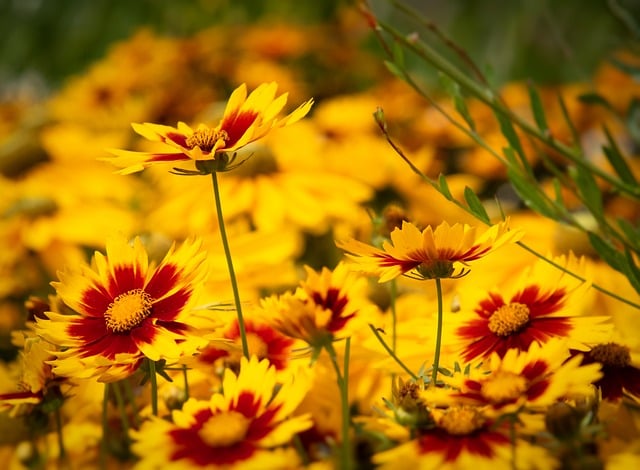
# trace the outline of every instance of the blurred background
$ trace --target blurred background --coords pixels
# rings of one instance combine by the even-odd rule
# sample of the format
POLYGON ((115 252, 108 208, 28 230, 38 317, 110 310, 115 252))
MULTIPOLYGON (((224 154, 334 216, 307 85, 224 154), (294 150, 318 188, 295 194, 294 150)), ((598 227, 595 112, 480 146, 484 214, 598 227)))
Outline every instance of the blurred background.
MULTIPOLYGON (((0 0, 0 72, 1 96, 6 97, 25 87, 44 95, 59 87, 66 78, 87 68, 90 63, 103 56, 113 42, 129 37, 143 25, 159 34, 186 36, 213 25, 239 25, 276 20, 306 24, 338 21, 347 9, 357 11, 355 1, 343 0, 300 1, 292 0, 192 0, 181 2, 166 0, 138 0, 134 2, 117 0, 0 0)), ((560 2, 545 0, 532 1, 474 0, 410 0, 404 3, 415 8, 472 56, 496 85, 512 80, 528 77, 540 83, 587 79, 606 54, 617 47, 631 35, 630 30, 640 22, 640 0, 567 0, 560 2)), ((408 23, 407 16, 397 12, 390 0, 371 0, 371 7, 382 17, 396 24, 408 23)), ((379 54, 376 42, 369 35, 364 37, 362 47, 379 54)))

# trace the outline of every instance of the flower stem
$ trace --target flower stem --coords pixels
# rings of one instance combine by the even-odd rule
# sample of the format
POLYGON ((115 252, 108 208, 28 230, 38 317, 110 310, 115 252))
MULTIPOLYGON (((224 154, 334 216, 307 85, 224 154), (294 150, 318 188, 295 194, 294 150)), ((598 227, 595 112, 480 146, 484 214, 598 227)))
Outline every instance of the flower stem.
POLYGON ((222 211, 221 200, 219 190, 219 185, 216 171, 211 172, 218 224, 224 250, 234 297, 235 304, 239 329, 242 345, 243 355, 249 359, 249 352, 245 326, 241 307, 241 303, 233 263, 226 233, 224 219, 222 211))
POLYGON ((392 344, 391 348, 394 353, 396 352, 397 334, 397 313, 396 309, 397 289, 397 283, 396 279, 392 279, 390 283, 390 310, 392 318, 392 344))
POLYGON ((325 346, 330 357, 331 361, 336 373, 337 383, 340 391, 342 415, 342 449, 340 455, 340 470, 350 470, 352 466, 351 452, 349 435, 350 429, 350 414, 348 392, 349 354, 350 356, 350 338, 346 338, 343 369, 343 373, 340 372, 340 366, 338 365, 336 353, 332 343, 328 342, 325 346))
POLYGON ((390 347, 386 343, 380 335, 376 328, 371 324, 368 325, 378 340, 382 345, 390 356, 412 377, 416 381, 418 381, 418 377, 401 361, 390 347))
POLYGON ((120 384, 114 382, 113 386, 113 390, 121 420, 122 430, 124 434, 124 441, 128 446, 129 442, 129 422, 121 389, 120 384))
POLYGON ((108 449, 107 436, 109 435, 108 412, 109 384, 105 382, 104 387, 103 399, 102 414, 102 437, 100 449, 100 454, 99 458, 100 464, 100 469, 105 470, 107 467, 107 453, 108 449))
POLYGON ((190 392, 189 387, 188 379, 188 375, 187 370, 188 372, 187 366, 183 364, 182 367, 183 376, 184 384, 184 397, 185 401, 189 399, 190 392))
POLYGON ((151 388, 151 397, 152 413, 154 416, 158 416, 158 391, 156 371, 156 365, 154 361, 147 358, 149 366, 149 372, 151 388))
POLYGON ((63 428, 61 411, 61 407, 58 407, 54 412, 55 418, 56 428, 58 440, 59 456, 59 460, 63 461, 66 457, 66 452, 64 444, 63 433, 63 428))
POLYGON ((138 414, 138 408, 135 401, 135 397, 132 389, 130 381, 127 379, 121 382, 123 386, 126 397, 126 399, 131 406, 132 410, 133 423, 136 429, 138 428, 140 424, 138 414))
POLYGON ((437 301, 437 323, 436 342, 431 380, 431 385, 435 387, 437 384, 437 379, 440 357, 442 335, 443 313, 442 287, 440 278, 435 278, 437 301))

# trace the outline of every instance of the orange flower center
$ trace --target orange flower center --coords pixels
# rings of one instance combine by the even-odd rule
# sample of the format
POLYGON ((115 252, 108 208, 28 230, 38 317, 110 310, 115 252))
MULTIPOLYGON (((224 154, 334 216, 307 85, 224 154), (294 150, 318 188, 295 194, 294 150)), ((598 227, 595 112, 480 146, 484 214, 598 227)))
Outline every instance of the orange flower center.
POLYGON ((250 425, 250 420, 240 413, 235 411, 228 412, 219 414, 211 417, 202 427, 199 432, 199 435, 206 444, 212 447, 227 447, 242 441, 245 437, 250 425))
POLYGON ((481 428, 484 424, 485 420, 481 413, 477 408, 469 406, 455 406, 448 409, 446 413, 441 418, 438 424, 440 428, 445 429, 450 435, 461 436, 468 435, 481 428))
POLYGON ((140 324, 151 312, 152 302, 152 297, 141 289, 135 289, 119 295, 109 305, 104 315, 107 327, 114 332, 123 332, 128 331, 140 324))
POLYGON ((523 392, 527 389, 527 380, 523 377, 510 371, 497 371, 490 376, 482 383, 481 390, 482 395, 494 403, 498 403, 515 399, 521 396, 523 392))
POLYGON ((246 336, 249 351, 254 355, 261 359, 267 357, 268 353, 268 346, 263 340, 260 336, 254 333, 247 333, 246 336))
POLYGON ((198 147, 205 152, 210 152, 218 141, 221 140, 227 141, 229 137, 226 131, 222 130, 218 130, 211 128, 199 128, 193 132, 193 134, 187 138, 186 145, 190 148, 198 147))
POLYGON ((512 303, 501 306, 493 313, 489 319, 488 327, 490 331, 499 336, 507 336, 520 330, 529 320, 529 309, 527 305, 519 303, 512 303))
POLYGON ((592 348, 590 352, 591 357, 596 361, 606 366, 619 367, 625 367, 631 364, 630 348, 615 343, 607 343, 605 344, 600 344, 592 348))

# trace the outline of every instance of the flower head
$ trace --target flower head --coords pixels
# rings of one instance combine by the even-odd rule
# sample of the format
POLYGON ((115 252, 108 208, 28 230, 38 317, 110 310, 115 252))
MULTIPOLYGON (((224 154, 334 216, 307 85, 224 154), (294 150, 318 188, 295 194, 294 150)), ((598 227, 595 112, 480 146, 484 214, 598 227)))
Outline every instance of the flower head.
POLYGON ((205 254, 200 250, 200 242, 186 241, 178 248, 172 247, 158 266, 149 263, 147 253, 138 237, 130 245, 124 237, 114 237, 107 242, 106 255, 96 252, 91 266, 81 265, 79 269, 69 270, 59 274, 60 281, 53 283, 59 297, 72 313, 46 312, 47 319, 37 319, 37 333, 61 349, 55 352, 56 359, 52 363, 55 373, 65 376, 83 377, 98 376, 100 380, 108 382, 121 379, 133 373, 145 356, 153 361, 180 357, 188 340, 193 338, 189 330, 190 305, 194 299, 194 288, 201 283, 205 274, 204 265, 205 254))
POLYGON ((456 273, 456 263, 466 264, 482 257, 506 243, 517 241, 523 234, 519 231, 509 231, 507 222, 496 224, 481 235, 477 235, 477 228, 464 224, 456 224, 451 226, 445 221, 434 229, 430 225, 421 232, 414 224, 404 221, 401 228, 397 228, 390 234, 391 242, 384 241, 381 250, 353 239, 336 243, 340 248, 348 252, 347 256, 354 261, 362 271, 379 276, 379 282, 386 282, 404 274, 414 278, 424 279, 460 277, 469 272, 463 268, 456 273))
POLYGON ((368 301, 365 294, 366 280, 349 271, 346 265, 341 263, 333 271, 327 268, 317 272, 306 266, 307 278, 294 293, 286 293, 278 297, 274 296, 262 300, 262 313, 264 320, 286 336, 303 340, 313 347, 320 347, 327 341, 331 341, 336 337, 345 334, 345 327, 357 316, 366 316, 368 312, 376 311, 375 306, 368 301))
MULTIPOLYGON (((471 289, 464 293, 469 297, 460 301, 468 305, 472 312, 463 307, 464 312, 458 320, 454 334, 464 360, 469 361, 490 356, 494 352, 503 357, 511 347, 525 352, 534 341, 543 344, 553 338, 569 338, 569 346, 582 350, 586 348, 585 343, 597 342, 610 333, 609 317, 581 315, 580 308, 590 284, 579 282, 541 260, 523 271, 522 276, 510 284, 479 294, 477 299, 471 289)), ((580 260, 562 257, 555 258, 556 263, 576 272, 580 272, 580 260)))
POLYGON ((276 388, 276 369, 266 360, 260 361, 255 356, 248 360, 242 357, 238 376, 226 369, 221 393, 214 393, 209 401, 191 399, 186 402, 182 410, 173 410, 171 422, 155 417, 143 424, 142 428, 133 436, 137 438, 132 450, 141 458, 140 468, 152 468, 188 469, 195 468, 286 468, 295 458, 295 452, 290 449, 270 449, 287 445, 295 434, 310 427, 312 423, 307 415, 291 416, 306 392, 307 383, 300 375, 296 375, 296 381, 290 380, 276 388))
POLYGON ((115 157, 108 158, 113 164, 122 168, 121 173, 126 174, 136 172, 156 163, 167 163, 193 160, 222 162, 222 170, 228 161, 219 156, 224 153, 232 153, 266 135, 273 129, 287 126, 299 120, 307 114, 313 103, 312 99, 302 104, 290 114, 280 120, 277 116, 285 105, 288 97, 286 93, 276 97, 277 86, 275 82, 261 84, 247 96, 247 87, 243 83, 231 94, 220 122, 217 126, 211 127, 205 124, 200 124, 194 129, 182 121, 174 127, 150 123, 132 124, 135 131, 148 140, 164 143, 167 151, 159 152, 136 152, 121 150, 111 150, 115 157))

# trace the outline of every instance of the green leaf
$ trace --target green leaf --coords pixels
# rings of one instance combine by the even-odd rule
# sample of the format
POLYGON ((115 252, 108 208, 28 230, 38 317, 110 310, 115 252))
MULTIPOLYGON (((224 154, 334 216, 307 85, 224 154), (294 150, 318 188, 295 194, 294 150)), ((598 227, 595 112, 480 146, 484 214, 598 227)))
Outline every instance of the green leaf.
POLYGON ((470 187, 466 186, 464 190, 464 197, 468 205, 471 212, 479 219, 486 223, 490 223, 490 219, 487 212, 482 203, 478 197, 473 191, 470 187))
POLYGON ((626 123, 629 133, 635 142, 640 142, 640 101, 638 98, 634 98, 631 102, 627 111, 626 119, 626 123))
POLYGON ((592 173, 587 169, 582 166, 572 166, 568 168, 569 174, 575 182, 578 194, 584 204, 589 210, 594 217, 598 220, 602 220, 604 216, 604 211, 603 207, 602 194, 592 173))
POLYGON ((615 140, 606 125, 602 127, 607 138, 608 145, 603 146, 603 150, 607 159, 620 179, 624 182, 631 185, 637 185, 638 183, 625 158, 622 154, 615 140))
POLYGON ((454 106, 457 111, 465 121, 471 130, 475 131, 475 123, 468 110, 465 99, 462 95, 459 84, 443 73, 439 73, 439 78, 442 85, 445 90, 451 97, 454 103, 454 106))
POLYGON ((562 196, 562 187, 560 182, 557 178, 553 178, 552 182, 553 182, 554 193, 555 197, 555 201, 559 206, 563 206, 564 208, 564 200, 562 196))
POLYGON ((625 249, 625 256, 626 266, 625 273, 631 284, 636 291, 640 293, 640 269, 636 264, 633 256, 630 250, 625 249))
POLYGON ((636 81, 640 81, 640 68, 636 65, 614 58, 610 59, 610 61, 614 66, 631 77, 636 81))
POLYGON ((624 235, 627 241, 635 250, 640 252, 640 227, 636 227, 626 219, 618 218, 616 220, 618 226, 624 235))
POLYGON ((494 114, 499 122, 502 133, 507 140, 509 144, 515 151, 520 159, 522 166, 526 169, 528 173, 531 173, 531 167, 524 153, 519 137, 518 137, 510 119, 506 114, 494 108, 494 114))
POLYGON ((453 197, 450 191, 446 178, 444 174, 440 174, 438 178, 438 188, 437 188, 439 191, 447 200, 452 201, 453 197))
POLYGON ((548 134, 549 130, 544 110, 541 99, 539 94, 533 85, 529 84, 528 88, 531 107, 534 119, 538 127, 543 133, 548 134))
POLYGON ((579 148, 580 142, 580 138, 575 126, 571 118, 566 105, 564 99, 560 93, 558 99, 564 119, 568 126, 572 135, 573 145, 578 146, 579 148))
POLYGON ((585 93, 578 95, 577 99, 581 102, 586 104, 593 105, 599 105, 609 110, 613 110, 613 108, 609 101, 601 95, 595 92, 585 93))
POLYGON ((593 232, 587 231, 588 237, 592 246, 605 262, 618 271, 624 273, 625 260, 623 255, 619 251, 614 248, 612 244, 593 232))
POLYGON ((396 77, 400 79, 405 80, 406 76, 404 72, 393 62, 384 60, 384 63, 387 69, 396 77))
POLYGON ((554 220, 558 220, 558 213, 553 206, 550 206, 548 202, 540 191, 539 187, 523 177, 520 173, 510 168, 507 170, 509 179, 514 189, 525 205, 541 215, 554 220))
POLYGON ((396 65, 400 68, 404 69, 405 67, 404 52, 403 48, 399 42, 394 42, 393 47, 393 60, 396 65))

